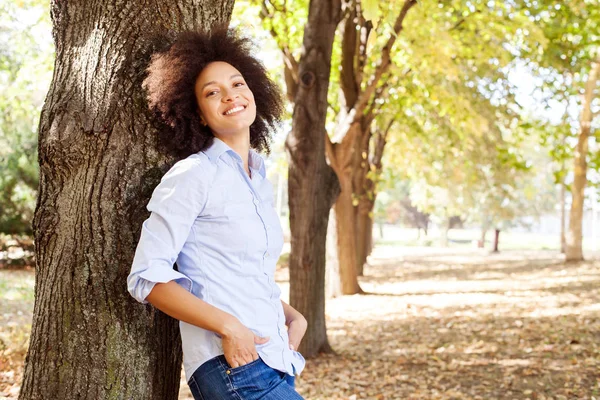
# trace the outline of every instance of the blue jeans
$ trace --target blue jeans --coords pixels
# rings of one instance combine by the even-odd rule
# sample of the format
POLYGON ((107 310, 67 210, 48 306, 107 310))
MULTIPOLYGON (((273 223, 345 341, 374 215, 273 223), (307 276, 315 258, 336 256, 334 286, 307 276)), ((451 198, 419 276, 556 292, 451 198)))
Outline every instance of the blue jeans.
POLYGON ((292 400, 303 399, 294 389, 294 378, 285 373, 273 369, 263 362, 260 358, 248 364, 235 368, 230 368, 224 356, 220 355, 202 364, 193 374, 188 383, 195 400, 292 400))

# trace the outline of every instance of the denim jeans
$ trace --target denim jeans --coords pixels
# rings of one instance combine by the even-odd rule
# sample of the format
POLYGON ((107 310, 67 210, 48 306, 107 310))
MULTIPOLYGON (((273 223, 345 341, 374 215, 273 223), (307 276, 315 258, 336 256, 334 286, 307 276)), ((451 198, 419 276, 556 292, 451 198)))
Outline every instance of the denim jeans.
POLYGON ((294 378, 285 373, 273 369, 263 362, 260 358, 248 364, 235 368, 230 368, 224 356, 220 355, 202 364, 193 374, 188 383, 195 400, 294 400, 303 399, 294 389, 294 378))

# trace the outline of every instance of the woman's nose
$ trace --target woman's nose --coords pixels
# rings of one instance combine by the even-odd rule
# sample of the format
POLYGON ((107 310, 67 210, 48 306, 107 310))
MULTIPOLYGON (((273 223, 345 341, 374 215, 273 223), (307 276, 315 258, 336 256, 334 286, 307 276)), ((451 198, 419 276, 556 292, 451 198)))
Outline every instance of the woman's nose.
POLYGON ((222 101, 226 102, 230 102, 233 101, 239 97, 239 96, 240 95, 230 91, 226 91, 228 92, 225 92, 223 98, 222 96, 222 101))

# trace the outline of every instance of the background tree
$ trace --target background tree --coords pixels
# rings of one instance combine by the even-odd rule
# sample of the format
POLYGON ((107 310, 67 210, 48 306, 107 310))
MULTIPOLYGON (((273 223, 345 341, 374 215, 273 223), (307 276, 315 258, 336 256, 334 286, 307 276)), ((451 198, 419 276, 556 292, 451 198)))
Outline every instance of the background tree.
MULTIPOLYGON (((329 94, 329 120, 331 143, 327 142, 329 161, 341 182, 342 190, 336 206, 340 267, 343 293, 360 291, 356 277, 364 262, 369 240, 368 220, 370 201, 374 196, 372 181, 374 164, 370 163, 377 147, 371 139, 377 129, 373 123, 376 115, 397 115, 400 120, 407 118, 413 123, 400 122, 400 130, 407 128, 412 132, 422 131, 422 124, 437 126, 440 120, 446 125, 454 125, 455 138, 445 146, 454 146, 464 137, 477 130, 475 126, 465 128, 463 121, 478 117, 462 116, 466 109, 468 114, 473 107, 470 103, 480 101, 471 93, 479 91, 508 97, 503 106, 510 102, 510 93, 506 88, 505 68, 514 57, 506 45, 528 40, 519 29, 533 24, 522 14, 516 13, 510 6, 485 2, 454 1, 448 4, 421 4, 408 14, 413 2, 381 4, 365 1, 349 1, 344 8, 344 18, 337 35, 332 68, 332 89, 329 94), (427 114, 417 120, 410 115, 414 110, 428 105, 437 112, 431 117, 427 114), (401 35, 396 30, 407 24, 401 35)), ((265 25, 276 39, 285 59, 286 76, 294 76, 293 69, 287 70, 296 63, 287 60, 294 57, 293 39, 287 39, 295 20, 288 3, 263 2, 261 14, 265 25)), ((421 145, 429 146, 426 139, 421 145)))
POLYGON ((341 17, 341 2, 337 0, 310 1, 307 23, 304 28, 303 49, 297 68, 298 79, 294 95, 294 110, 292 120, 292 130, 286 139, 286 149, 290 159, 288 190, 290 213, 291 247, 290 260, 290 304, 304 315, 310 327, 302 342, 300 351, 309 357, 320 351, 330 351, 325 324, 325 248, 329 211, 339 189, 335 175, 325 161, 325 149, 327 105, 332 50, 335 31, 341 17))
POLYGON ((596 164, 594 155, 590 155, 588 151, 594 117, 598 113, 594 109, 594 105, 597 100, 596 88, 600 73, 600 49, 597 32, 600 26, 600 8, 598 2, 578 0, 559 4, 549 1, 528 1, 521 5, 527 12, 531 20, 535 21, 542 29, 546 40, 543 47, 523 53, 523 57, 528 57, 541 79, 541 89, 552 94, 554 101, 567 99, 566 104, 579 104, 576 112, 579 116, 579 121, 572 124, 578 132, 576 143, 566 140, 556 140, 558 146, 568 146, 573 148, 573 181, 571 187, 571 205, 565 252, 567 260, 574 261, 583 260, 582 239, 582 221, 584 210, 585 188, 588 183, 588 163, 596 164))
POLYGON ((307 318, 308 328, 299 350, 307 357, 317 353, 330 351, 326 330, 325 317, 325 268, 326 240, 330 208, 339 191, 338 179, 325 161, 325 126, 333 44, 336 28, 341 18, 342 4, 337 0, 322 2, 257 1, 246 3, 243 12, 251 18, 251 14, 260 15, 266 30, 271 34, 282 54, 284 69, 283 74, 287 97, 293 106, 292 129, 286 140, 286 150, 289 158, 288 193, 290 217, 291 249, 289 261, 290 281, 290 304, 307 318))
POLYGON ((176 399, 180 382, 181 352, 177 322, 150 306, 136 303, 126 291, 126 281, 142 222, 147 216, 145 206, 155 186, 173 161, 156 151, 156 130, 151 121, 141 86, 150 53, 168 43, 164 38, 186 29, 194 29, 229 20, 233 6, 230 0, 206 3, 173 0, 157 2, 122 1, 114 3, 81 1, 54 1, 51 6, 56 56, 54 75, 40 119, 39 134, 40 189, 34 221, 37 262, 33 324, 20 399, 126 398, 131 399, 176 399))

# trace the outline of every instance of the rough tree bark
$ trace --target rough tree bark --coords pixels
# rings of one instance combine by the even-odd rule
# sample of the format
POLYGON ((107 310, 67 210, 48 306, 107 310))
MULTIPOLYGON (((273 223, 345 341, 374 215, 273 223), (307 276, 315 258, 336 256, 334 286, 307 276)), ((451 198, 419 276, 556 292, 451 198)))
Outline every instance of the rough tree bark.
POLYGON ((309 327, 299 350, 306 356, 312 356, 319 352, 331 350, 327 339, 325 319, 325 254, 326 236, 330 209, 339 191, 339 185, 334 172, 326 163, 325 152, 327 97, 329 83, 332 49, 335 31, 341 16, 341 0, 336 0, 310 1, 309 11, 303 39, 303 53, 298 64, 298 85, 294 100, 294 108, 291 131, 286 140, 286 149, 290 159, 288 184, 291 238, 290 268, 290 303, 306 317, 309 327))
POLYGON ((358 265, 356 248, 357 236, 353 184, 352 175, 354 160, 356 153, 353 148, 356 146, 355 139, 362 136, 361 122, 357 122, 352 125, 347 135, 355 140, 348 139, 343 143, 336 143, 333 152, 335 158, 329 157, 330 163, 336 172, 340 185, 340 193, 336 200, 334 207, 336 219, 336 230, 341 288, 343 294, 355 294, 363 292, 358 283, 358 265))
POLYGON ((229 20, 234 0, 201 1, 197 0, 135 1, 55 1, 51 8, 56 48, 55 72, 41 116, 39 134, 40 188, 34 223, 37 261, 33 323, 20 399, 177 399, 181 367, 181 351, 177 322, 151 307, 136 303, 126 291, 126 281, 142 222, 148 216, 145 207, 154 187, 172 162, 156 151, 155 130, 149 120, 141 85, 149 55, 158 44, 157 37, 229 20))
POLYGON ((376 133, 373 139, 374 143, 372 152, 370 151, 371 133, 368 137, 369 141, 363 144, 363 148, 359 173, 355 181, 355 185, 357 192, 358 203, 357 212, 357 261, 358 275, 362 276, 364 272, 364 266, 367 261, 367 256, 371 254, 372 246, 373 214, 377 193, 377 185, 383 169, 382 160, 387 141, 387 137, 395 121, 396 115, 385 122, 385 126, 373 128, 376 133))
POLYGON ((585 89, 582 99, 582 112, 580 120, 581 127, 574 157, 574 178, 571 192, 572 196, 572 200, 569 219, 569 228, 566 239, 566 250, 565 252, 567 261, 578 261, 583 260, 582 241, 583 237, 582 232, 582 223, 585 197, 584 192, 587 181, 587 158, 589 137, 591 128, 591 124, 594 116, 591 109, 591 104, 594 98, 594 94, 600 74, 600 57, 593 62, 585 87, 585 89))

